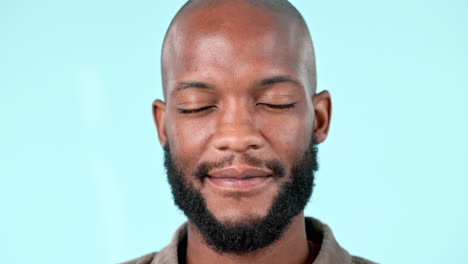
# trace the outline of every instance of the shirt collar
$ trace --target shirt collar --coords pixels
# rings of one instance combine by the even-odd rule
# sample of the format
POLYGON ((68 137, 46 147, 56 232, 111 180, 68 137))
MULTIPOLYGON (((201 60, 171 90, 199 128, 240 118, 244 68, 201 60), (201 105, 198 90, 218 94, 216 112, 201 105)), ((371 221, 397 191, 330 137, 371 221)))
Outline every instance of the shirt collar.
MULTIPOLYGON (((308 239, 321 244, 321 249, 314 263, 315 264, 333 264, 338 263, 347 264, 351 264, 351 257, 348 252, 341 247, 335 239, 331 230, 327 225, 314 218, 306 217, 305 220, 307 237, 308 239)), ((187 238, 187 223, 185 223, 178 228, 169 244, 164 248, 158 252, 150 264, 178 264, 177 250, 179 242, 187 238)))

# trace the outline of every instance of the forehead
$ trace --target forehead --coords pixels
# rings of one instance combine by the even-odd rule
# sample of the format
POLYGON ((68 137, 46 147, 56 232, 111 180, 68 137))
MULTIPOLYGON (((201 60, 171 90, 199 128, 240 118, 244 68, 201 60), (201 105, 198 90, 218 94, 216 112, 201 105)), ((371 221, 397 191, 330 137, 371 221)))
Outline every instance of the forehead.
POLYGON ((163 56, 165 87, 169 93, 176 83, 188 78, 211 78, 223 76, 245 80, 254 75, 289 75, 297 79, 307 77, 307 61, 311 55, 304 38, 303 26, 300 22, 290 18, 283 14, 261 8, 249 6, 248 8, 236 6, 218 6, 201 8, 190 12, 177 21, 169 33, 163 56))

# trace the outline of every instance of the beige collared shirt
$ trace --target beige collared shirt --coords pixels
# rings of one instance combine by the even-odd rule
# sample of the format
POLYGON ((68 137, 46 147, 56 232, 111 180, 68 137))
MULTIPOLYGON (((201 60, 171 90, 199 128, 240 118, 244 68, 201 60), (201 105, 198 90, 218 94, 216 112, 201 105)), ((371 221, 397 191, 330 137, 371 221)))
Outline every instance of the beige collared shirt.
MULTIPOLYGON (((307 236, 309 240, 314 240, 318 237, 322 236, 321 247, 320 251, 313 264, 375 264, 375 263, 365 259, 351 255, 337 243, 330 228, 325 224, 314 218, 306 217, 305 219, 307 236)), ((186 223, 179 227, 169 244, 159 252, 152 253, 136 259, 121 264, 178 264, 178 246, 180 241, 186 239, 187 233, 187 225, 186 223)))

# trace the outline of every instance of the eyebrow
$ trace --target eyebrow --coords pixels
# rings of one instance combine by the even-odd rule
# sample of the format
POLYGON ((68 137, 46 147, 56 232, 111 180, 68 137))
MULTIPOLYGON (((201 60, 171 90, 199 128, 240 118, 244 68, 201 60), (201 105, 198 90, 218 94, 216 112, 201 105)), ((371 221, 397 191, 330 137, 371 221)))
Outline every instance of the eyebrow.
POLYGON ((189 81, 187 82, 179 82, 174 89, 172 93, 173 94, 174 94, 182 90, 189 89, 189 88, 204 89, 213 89, 214 87, 214 86, 203 82, 195 81, 189 81))
MULTIPOLYGON (((259 86, 268 86, 273 85, 279 83, 291 83, 296 85, 301 86, 300 82, 297 81, 291 77, 287 75, 280 75, 276 76, 270 77, 254 82, 259 86)), ((215 87, 216 86, 210 84, 198 81, 186 81, 182 82, 179 82, 174 89, 172 93, 173 94, 174 94, 182 90, 193 88, 198 89, 214 89, 215 87)))
POLYGON ((273 85, 279 83, 290 83, 301 86, 301 84, 297 81, 291 77, 287 75, 280 75, 278 76, 271 77, 264 79, 263 79, 259 82, 260 86, 266 86, 273 85))

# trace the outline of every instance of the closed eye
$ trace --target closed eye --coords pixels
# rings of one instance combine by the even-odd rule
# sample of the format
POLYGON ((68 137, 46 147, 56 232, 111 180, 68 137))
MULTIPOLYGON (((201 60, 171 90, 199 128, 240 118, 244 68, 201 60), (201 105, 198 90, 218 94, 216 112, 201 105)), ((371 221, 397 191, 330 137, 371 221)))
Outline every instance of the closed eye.
POLYGON ((214 106, 207 106, 205 107, 193 109, 178 109, 178 112, 182 114, 193 114, 200 113, 200 112, 216 107, 214 106))
POLYGON ((276 104, 260 103, 257 105, 264 105, 271 108, 276 109, 287 109, 295 107, 296 103, 297 104, 295 101, 294 103, 288 104, 282 104, 280 105, 276 104))

